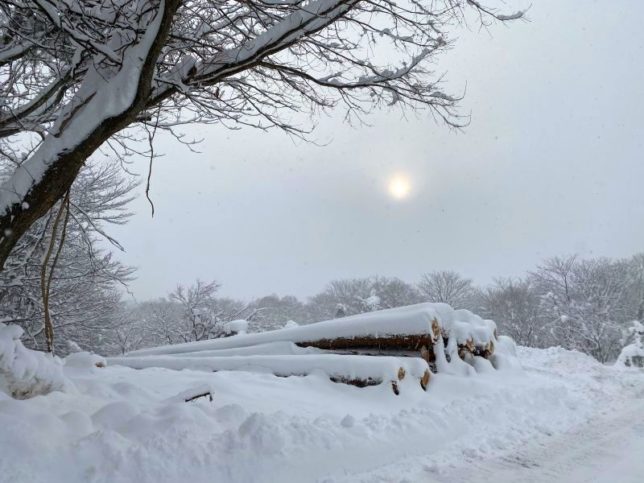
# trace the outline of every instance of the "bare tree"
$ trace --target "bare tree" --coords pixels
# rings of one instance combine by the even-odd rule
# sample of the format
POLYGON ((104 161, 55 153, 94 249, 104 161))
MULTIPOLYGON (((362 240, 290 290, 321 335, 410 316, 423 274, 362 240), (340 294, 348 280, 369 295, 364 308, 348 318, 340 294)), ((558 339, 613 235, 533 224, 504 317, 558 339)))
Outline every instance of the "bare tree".
POLYGON ((120 167, 113 163, 91 163, 82 170, 71 191, 67 203, 58 203, 47 216, 37 221, 17 244, 0 275, 0 320, 19 324, 25 330, 25 342, 29 347, 67 350, 67 341, 73 340, 87 349, 96 349, 112 321, 110 317, 117 311, 119 302, 118 286, 130 280, 133 270, 114 260, 111 253, 98 247, 98 239, 106 237, 119 247, 117 242, 105 233, 106 225, 125 223, 130 215, 126 208, 136 183, 123 178, 120 167), (56 231, 54 220, 63 212, 66 222, 56 231), (54 345, 53 330, 55 326, 58 340, 54 345), (45 314, 49 314, 49 327, 46 323, 45 314))
POLYGON ((204 340, 221 337, 228 335, 224 323, 243 318, 250 320, 254 318, 256 310, 241 302, 226 298, 219 298, 215 297, 220 285, 213 281, 208 283, 197 280, 195 284, 187 288, 180 286, 169 296, 170 301, 177 303, 181 307, 182 313, 179 322, 179 335, 183 342, 204 340))
POLYGON ((225 126, 251 125, 263 129, 276 127, 297 135, 306 133, 287 117, 309 105, 311 112, 344 103, 349 118, 358 117, 370 106, 391 105, 428 108, 435 116, 456 127, 466 122, 453 110, 458 99, 443 92, 430 66, 436 55, 450 46, 448 30, 471 10, 485 23, 522 18, 522 12, 504 16, 474 0, 282 0, 215 0, 11 0, 0 2, 0 155, 15 166, 0 188, 0 270, 18 240, 68 192, 80 169, 93 153, 102 150, 123 159, 142 150, 141 141, 151 142, 146 154, 153 158, 152 140, 158 131, 173 131, 177 126, 191 122, 220 123, 225 126), (378 63, 384 52, 390 61, 378 63))
POLYGON ((436 271, 422 275, 421 279, 417 286, 423 300, 436 303, 446 303, 457 309, 464 308, 468 309, 472 306, 475 294, 475 290, 471 280, 462 277, 457 273, 453 271, 436 271))
POLYGON ((286 296, 280 297, 276 294, 272 294, 258 299, 251 303, 250 307, 256 314, 252 321, 251 328, 252 331, 260 331, 273 330, 281 328, 290 320, 300 323, 306 323, 311 322, 309 314, 304 304, 294 296, 286 296))
POLYGON ((418 292, 412 286, 395 277, 389 277, 373 276, 375 277, 335 280, 329 283, 323 291, 310 299, 308 306, 313 320, 322 320, 341 317, 381 309, 393 308, 419 302, 418 292))
POLYGON ((626 261, 628 278, 630 287, 629 296, 631 308, 630 309, 630 316, 635 319, 641 322, 644 322, 644 253, 640 253, 635 255, 630 259, 626 261))
POLYGON ((539 295, 527 280, 497 279, 493 286, 484 291, 482 297, 481 315, 493 320, 498 324, 500 333, 510 336, 520 345, 532 347, 544 347, 551 341, 546 327, 547 321, 542 315, 539 295))
POLYGON ((627 267, 625 262, 606 259, 581 260, 574 256, 564 258, 554 258, 546 260, 536 271, 530 274, 530 279, 538 291, 541 300, 540 307, 542 315, 548 319, 548 324, 554 339, 553 343, 588 353, 602 362, 615 358, 619 352, 626 322, 629 318, 627 297, 628 289, 627 267))

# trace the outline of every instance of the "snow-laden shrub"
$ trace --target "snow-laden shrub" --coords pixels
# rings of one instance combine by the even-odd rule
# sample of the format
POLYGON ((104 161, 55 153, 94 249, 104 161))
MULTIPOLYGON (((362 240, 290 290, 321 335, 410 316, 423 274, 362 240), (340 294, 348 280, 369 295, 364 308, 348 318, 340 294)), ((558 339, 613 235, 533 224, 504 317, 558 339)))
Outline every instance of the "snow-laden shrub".
POLYGON ((299 327, 299 324, 296 322, 292 320, 288 320, 284 325, 283 328, 286 329, 297 327, 299 327))
POLYGON ((637 367, 644 368, 644 342, 641 340, 644 335, 644 325, 638 321, 633 321, 633 324, 629 330, 629 331, 633 336, 633 342, 625 346, 622 350, 616 362, 616 365, 628 367, 637 367))
POLYGON ((64 376, 60 359, 51 355, 28 349, 24 346, 20 340, 24 330, 16 325, 6 325, 0 322, 0 390, 4 390, 13 397, 19 399, 26 399, 38 395, 42 395, 54 391, 61 391, 70 390, 73 386, 64 376))

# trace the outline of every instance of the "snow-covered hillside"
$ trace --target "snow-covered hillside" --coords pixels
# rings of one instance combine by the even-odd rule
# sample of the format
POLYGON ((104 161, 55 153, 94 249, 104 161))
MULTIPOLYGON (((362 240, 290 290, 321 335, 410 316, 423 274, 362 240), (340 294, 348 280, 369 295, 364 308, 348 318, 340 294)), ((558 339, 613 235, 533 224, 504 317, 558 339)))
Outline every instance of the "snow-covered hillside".
MULTIPOLYGON (((577 471, 578 481, 585 481, 580 471, 597 453, 590 439, 606 437, 619 444, 614 461, 627 461, 624 474, 614 467, 612 482, 641 482, 641 451, 644 446, 644 374, 640 370, 606 367, 581 354, 560 349, 537 350, 520 348, 519 357, 524 369, 497 371, 465 377, 442 374, 433 376, 427 393, 413 380, 400 381, 404 388, 398 397, 385 385, 361 388, 331 382, 323 374, 286 378, 263 373, 178 371, 156 368, 137 370, 120 366, 94 367, 94 359, 72 356, 63 371, 76 388, 20 401, 0 392, 0 482, 204 482, 489 481, 492 473, 501 475, 499 481, 553 481, 554 472, 577 471), (212 391, 212 402, 206 397, 184 403, 185 395, 212 391), (629 459, 628 451, 639 448, 640 454, 629 459), (543 467, 545 461, 554 461, 552 468, 543 467)), ((597 461, 610 463, 610 453, 597 461)))

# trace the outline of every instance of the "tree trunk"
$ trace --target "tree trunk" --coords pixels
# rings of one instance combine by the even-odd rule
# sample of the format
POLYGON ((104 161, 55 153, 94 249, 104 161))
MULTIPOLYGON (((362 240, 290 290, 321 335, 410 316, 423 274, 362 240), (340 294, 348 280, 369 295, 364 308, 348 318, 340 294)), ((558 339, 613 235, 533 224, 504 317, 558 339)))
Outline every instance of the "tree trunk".
MULTIPOLYGON (((71 126, 76 116, 81 116, 90 103, 97 103, 101 101, 92 94, 82 99, 72 99, 69 104, 76 107, 65 111, 69 117, 57 120, 53 132, 47 135, 39 149, 33 154, 31 159, 40 155, 40 161, 47 166, 41 176, 34 180, 27 193, 9 206, 0 207, 0 272, 4 267, 5 263, 17 242, 37 220, 46 214, 69 190, 86 160, 106 141, 113 135, 133 123, 139 114, 145 109, 151 89, 155 66, 162 47, 169 33, 174 15, 181 0, 166 0, 159 5, 162 10, 156 15, 162 15, 154 38, 140 66, 137 88, 131 103, 115 116, 104 119, 93 128, 77 139, 68 139, 74 136, 74 132, 64 133, 70 143, 57 143, 66 126, 71 126)), ((11 191, 14 177, 22 178, 22 182, 30 177, 30 164, 28 159, 1 188, 11 191)), ((132 68, 128 61, 135 62, 135 58, 130 59, 125 53, 121 69, 132 68)), ((94 106, 96 112, 101 112, 100 106, 94 106)))

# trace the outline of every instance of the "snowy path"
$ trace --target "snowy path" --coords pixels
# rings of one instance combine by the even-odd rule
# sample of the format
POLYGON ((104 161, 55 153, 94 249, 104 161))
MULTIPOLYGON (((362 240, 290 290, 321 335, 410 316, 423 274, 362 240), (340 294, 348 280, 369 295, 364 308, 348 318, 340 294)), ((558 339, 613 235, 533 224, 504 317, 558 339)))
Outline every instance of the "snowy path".
POLYGON ((496 459, 471 462, 465 466, 441 475, 431 476, 425 471, 419 472, 417 481, 424 481, 441 483, 457 481, 471 483, 504 482, 543 483, 556 481, 570 483, 642 483, 644 476, 644 397, 625 410, 597 419, 592 423, 554 438, 544 444, 523 448, 509 455, 496 459))
MULTIPOLYGON (((364 472, 356 471, 328 481, 372 483, 451 483, 455 482, 472 483, 553 483, 641 483, 644 478, 644 375, 612 372, 607 366, 584 367, 583 360, 567 359, 549 361, 550 355, 542 359, 538 352, 530 353, 524 351, 526 374, 534 383, 544 376, 552 383, 564 380, 574 392, 580 391, 594 408, 584 422, 578 422, 568 428, 551 425, 542 428, 540 422, 531 428, 528 440, 518 441, 508 447, 490 448, 488 442, 496 440, 495 436, 485 441, 486 431, 472 431, 465 440, 475 438, 478 442, 454 441, 443 452, 424 444, 425 453, 417 451, 418 445, 409 445, 417 450, 399 461, 374 459, 385 464, 364 472), (555 362, 549 367, 542 367, 543 362, 555 362), (531 360, 537 353, 539 358, 531 360)), ((511 432, 512 423, 503 431, 511 432)), ((579 408, 571 407, 572 413, 577 413, 579 408)), ((553 413, 553 419, 562 415, 553 413)))

